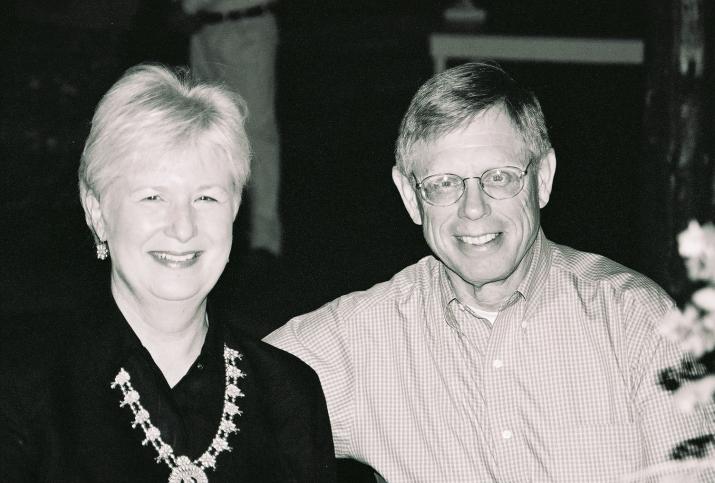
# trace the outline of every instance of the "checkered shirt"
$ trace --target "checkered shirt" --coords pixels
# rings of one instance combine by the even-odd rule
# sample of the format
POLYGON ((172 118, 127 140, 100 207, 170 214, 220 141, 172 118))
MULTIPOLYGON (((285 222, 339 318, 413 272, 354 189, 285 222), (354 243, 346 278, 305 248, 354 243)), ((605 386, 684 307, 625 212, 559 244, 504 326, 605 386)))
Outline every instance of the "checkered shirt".
POLYGON ((704 410, 687 415, 679 413, 668 393, 657 385, 658 371, 679 361, 681 354, 676 347, 657 334, 655 327, 673 303, 664 291, 647 278, 608 259, 551 243, 539 232, 529 273, 499 312, 493 326, 458 301, 442 263, 428 256, 367 291, 348 294, 308 314, 297 317, 265 338, 270 343, 299 356, 318 372, 326 395, 338 457, 350 457, 370 465, 388 482, 608 482, 667 458, 670 451, 679 441, 715 430, 712 416, 704 410))

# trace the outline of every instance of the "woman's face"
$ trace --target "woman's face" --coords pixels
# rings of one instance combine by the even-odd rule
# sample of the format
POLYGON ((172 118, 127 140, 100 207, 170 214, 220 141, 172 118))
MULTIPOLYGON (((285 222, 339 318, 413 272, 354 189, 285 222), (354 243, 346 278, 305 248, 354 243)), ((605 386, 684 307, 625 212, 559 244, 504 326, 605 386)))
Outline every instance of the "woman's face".
POLYGON ((204 158, 192 153, 179 152, 162 156, 159 160, 146 159, 128 163, 122 174, 107 186, 99 199, 89 203, 93 224, 99 237, 107 241, 112 263, 112 289, 140 301, 164 300, 169 301, 202 301, 214 286, 227 263, 232 243, 232 227, 240 201, 240 193, 236 192, 227 161, 204 158))

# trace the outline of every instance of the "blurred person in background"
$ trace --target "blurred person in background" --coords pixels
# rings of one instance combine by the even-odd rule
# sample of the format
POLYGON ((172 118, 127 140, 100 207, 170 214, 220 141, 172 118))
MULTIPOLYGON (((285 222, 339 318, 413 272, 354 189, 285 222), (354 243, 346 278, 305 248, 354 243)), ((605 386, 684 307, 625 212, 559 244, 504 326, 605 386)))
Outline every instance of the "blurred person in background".
POLYGON ((180 0, 187 32, 191 32, 189 58, 193 75, 202 80, 223 84, 242 95, 251 114, 246 121, 246 129, 251 140, 254 153, 251 180, 248 186, 250 211, 249 241, 252 252, 247 258, 253 262, 269 264, 281 255, 283 231, 279 210, 280 175, 280 142, 275 105, 276 83, 276 57, 279 35, 275 12, 277 6, 275 0, 180 0))

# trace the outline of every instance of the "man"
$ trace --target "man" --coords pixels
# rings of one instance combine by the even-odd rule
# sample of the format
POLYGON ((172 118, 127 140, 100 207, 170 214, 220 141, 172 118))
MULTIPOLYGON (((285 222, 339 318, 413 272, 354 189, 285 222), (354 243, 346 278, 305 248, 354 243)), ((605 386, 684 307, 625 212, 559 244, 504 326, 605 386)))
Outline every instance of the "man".
POLYGON ((279 33, 274 11, 276 7, 275 0, 181 0, 184 13, 191 15, 184 21, 191 24, 190 57, 191 70, 196 77, 205 81, 224 84, 241 95, 247 103, 249 113, 246 123, 246 128, 252 143, 253 155, 249 188, 251 214, 249 236, 250 247, 259 258, 270 260, 282 253, 282 228, 279 212, 280 158, 280 143, 275 107, 276 57, 279 33))
POLYGON ((551 243, 541 231, 539 212, 549 201, 556 165, 539 102, 496 65, 473 63, 453 68, 430 79, 415 95, 400 127, 393 179, 411 219, 421 226, 433 254, 366 291, 346 295, 312 313, 295 318, 267 337, 267 341, 299 356, 318 372, 327 398, 337 455, 366 462, 389 482, 551 481, 568 482, 609 481, 667 458, 674 444, 706 431, 703 414, 681 416, 657 384, 657 372, 679 360, 679 350, 659 336, 655 326, 673 303, 664 291, 647 278, 608 259, 551 243))

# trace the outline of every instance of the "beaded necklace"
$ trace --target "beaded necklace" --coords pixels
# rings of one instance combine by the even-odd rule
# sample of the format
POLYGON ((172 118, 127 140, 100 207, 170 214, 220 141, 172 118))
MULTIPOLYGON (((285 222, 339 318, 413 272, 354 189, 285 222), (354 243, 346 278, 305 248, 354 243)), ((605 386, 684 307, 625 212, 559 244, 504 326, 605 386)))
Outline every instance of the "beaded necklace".
POLYGON ((139 393, 132 386, 129 373, 122 367, 111 384, 111 388, 119 388, 124 396, 119 407, 129 406, 134 416, 132 428, 140 426, 146 436, 141 445, 151 444, 157 452, 156 463, 163 461, 171 470, 168 483, 208 483, 206 472, 208 468, 216 469, 216 457, 223 451, 232 451, 227 438, 231 433, 240 431, 233 420, 243 413, 235 403, 237 397, 245 397, 237 384, 239 378, 244 378, 245 374, 236 365, 235 359, 241 360, 243 356, 239 352, 224 345, 225 381, 224 404, 220 423, 216 434, 207 450, 200 456, 192 461, 189 457, 182 455, 176 456, 172 447, 162 440, 159 429, 151 423, 149 412, 141 405, 139 393))

